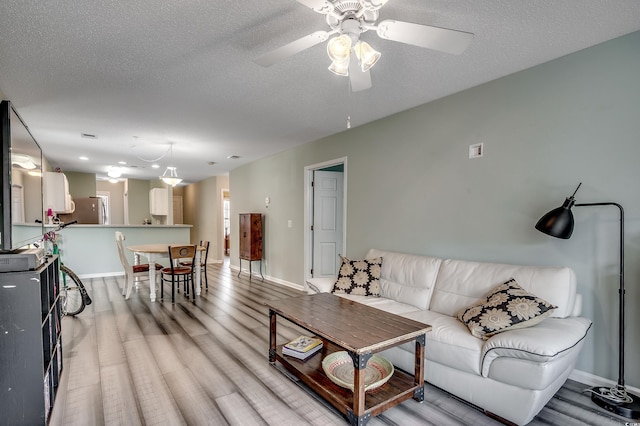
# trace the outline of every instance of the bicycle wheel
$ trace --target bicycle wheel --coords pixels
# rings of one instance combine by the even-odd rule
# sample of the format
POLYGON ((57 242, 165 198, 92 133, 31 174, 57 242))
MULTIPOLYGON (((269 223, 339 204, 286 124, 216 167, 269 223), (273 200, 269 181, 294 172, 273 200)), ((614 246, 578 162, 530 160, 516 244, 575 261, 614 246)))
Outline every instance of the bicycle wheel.
POLYGON ((85 306, 81 289, 85 289, 82 283, 75 273, 65 266, 61 265, 60 269, 62 282, 60 284, 60 294, 62 311, 64 315, 69 315, 74 316, 80 313, 84 310, 85 306))

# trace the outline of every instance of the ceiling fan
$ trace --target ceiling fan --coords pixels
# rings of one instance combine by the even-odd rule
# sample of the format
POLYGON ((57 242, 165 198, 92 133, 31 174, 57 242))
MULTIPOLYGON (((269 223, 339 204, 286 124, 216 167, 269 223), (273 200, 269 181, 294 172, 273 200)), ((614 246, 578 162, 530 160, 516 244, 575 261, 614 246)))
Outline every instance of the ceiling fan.
POLYGON ((338 75, 349 76, 352 91, 366 90, 372 86, 369 70, 382 55, 361 39, 360 35, 369 30, 375 30, 380 38, 395 41, 452 54, 461 54, 470 44, 473 34, 466 32, 393 20, 384 20, 376 24, 380 8, 386 4, 388 0, 295 0, 318 13, 325 15, 331 31, 317 31, 253 59, 256 64, 267 67, 327 40, 333 35, 338 34, 327 43, 327 52, 332 62, 328 69, 338 75), (354 55, 357 60, 352 60, 354 55))

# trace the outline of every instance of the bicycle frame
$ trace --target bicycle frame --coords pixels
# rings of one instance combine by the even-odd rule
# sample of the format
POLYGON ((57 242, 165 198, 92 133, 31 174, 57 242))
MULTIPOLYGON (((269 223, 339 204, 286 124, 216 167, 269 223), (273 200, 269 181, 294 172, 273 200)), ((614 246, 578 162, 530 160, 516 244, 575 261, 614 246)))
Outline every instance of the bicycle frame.
POLYGON ((44 241, 49 241, 52 245, 52 254, 59 256, 60 273, 62 285, 62 288, 66 290, 70 287, 67 282, 67 274, 77 284, 77 288, 81 296, 83 306, 78 312, 78 313, 82 311, 84 307, 90 305, 92 301, 79 277, 69 268, 64 265, 58 244, 57 242, 55 233, 72 224, 77 223, 77 221, 71 221, 71 222, 64 224, 58 226, 54 231, 50 231, 45 234, 44 241))

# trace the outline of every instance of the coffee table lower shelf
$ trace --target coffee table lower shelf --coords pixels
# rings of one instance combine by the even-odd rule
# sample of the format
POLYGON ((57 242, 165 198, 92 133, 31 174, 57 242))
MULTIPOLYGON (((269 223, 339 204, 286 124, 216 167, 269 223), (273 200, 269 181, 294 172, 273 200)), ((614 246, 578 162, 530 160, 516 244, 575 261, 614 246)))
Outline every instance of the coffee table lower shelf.
MULTIPOLYGON (((299 379, 333 406, 350 419, 353 417, 354 393, 349 389, 338 386, 329 379, 322 368, 322 359, 330 354, 345 349, 324 340, 324 346, 321 351, 304 360, 300 360, 282 354, 282 345, 277 346, 276 360, 292 374, 299 379)), ((396 369, 389 381, 380 387, 366 392, 365 397, 365 408, 364 417, 368 418, 376 416, 391 407, 411 398, 421 399, 423 392, 423 386, 415 384, 413 376, 396 369)))

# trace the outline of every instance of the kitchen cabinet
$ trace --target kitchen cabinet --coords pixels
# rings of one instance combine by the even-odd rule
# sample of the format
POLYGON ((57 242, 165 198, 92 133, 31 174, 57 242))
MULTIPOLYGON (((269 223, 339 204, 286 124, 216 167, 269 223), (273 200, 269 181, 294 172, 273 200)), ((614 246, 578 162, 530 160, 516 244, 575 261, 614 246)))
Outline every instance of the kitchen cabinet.
POLYGON ((150 215, 167 216, 168 214, 168 190, 165 188, 152 188, 149 193, 150 207, 150 215))
POLYGON ((71 213, 74 211, 74 207, 72 199, 69 193, 69 184, 67 178, 63 173, 51 172, 45 172, 44 177, 44 208, 45 212, 50 208, 57 213, 71 213))

